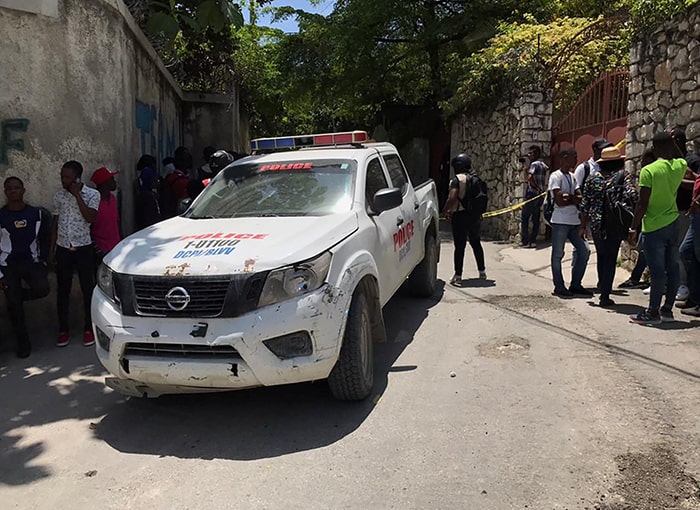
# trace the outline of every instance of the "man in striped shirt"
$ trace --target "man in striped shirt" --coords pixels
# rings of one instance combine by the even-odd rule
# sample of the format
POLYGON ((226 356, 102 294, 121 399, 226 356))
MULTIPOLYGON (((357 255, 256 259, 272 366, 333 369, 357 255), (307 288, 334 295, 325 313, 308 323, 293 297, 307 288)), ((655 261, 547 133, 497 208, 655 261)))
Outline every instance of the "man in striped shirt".
POLYGON ((17 177, 8 177, 4 183, 4 191, 7 198, 7 205, 0 209, 0 287, 6 294, 9 315, 17 341, 16 355, 21 358, 27 358, 31 352, 31 346, 27 329, 23 302, 46 297, 49 292, 48 274, 45 259, 48 254, 41 251, 46 250, 51 226, 51 218, 40 209, 26 204, 24 200, 25 187, 22 180, 17 177), (24 289, 23 282, 28 286, 24 289))

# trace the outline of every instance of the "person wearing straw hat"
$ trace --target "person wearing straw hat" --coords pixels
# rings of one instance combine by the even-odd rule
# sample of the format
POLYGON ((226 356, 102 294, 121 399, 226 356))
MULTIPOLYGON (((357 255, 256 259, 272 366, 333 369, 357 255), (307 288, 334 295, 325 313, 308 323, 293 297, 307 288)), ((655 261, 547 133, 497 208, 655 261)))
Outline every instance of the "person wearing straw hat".
POLYGON ((614 301, 610 298, 617 265, 617 258, 621 242, 626 236, 613 226, 610 221, 606 221, 605 208, 606 191, 618 183, 622 188, 622 194, 627 204, 635 204, 637 200, 637 193, 633 177, 624 167, 625 163, 624 158, 617 147, 612 146, 603 149, 596 161, 597 171, 589 176, 584 187, 581 208, 581 220, 580 237, 586 238, 589 226, 591 231, 596 250, 596 264, 600 294, 599 299, 599 306, 604 307, 615 306, 614 301))

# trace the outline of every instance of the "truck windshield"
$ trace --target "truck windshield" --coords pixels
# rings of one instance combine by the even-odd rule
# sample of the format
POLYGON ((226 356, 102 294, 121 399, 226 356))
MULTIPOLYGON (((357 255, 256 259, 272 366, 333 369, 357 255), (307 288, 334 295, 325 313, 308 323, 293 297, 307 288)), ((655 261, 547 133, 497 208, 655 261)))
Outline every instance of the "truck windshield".
POLYGON ((357 162, 350 160, 314 160, 310 161, 291 161, 243 163, 228 167, 209 184, 186 214, 190 218, 218 218, 284 216, 320 216, 350 211, 352 203, 357 162))

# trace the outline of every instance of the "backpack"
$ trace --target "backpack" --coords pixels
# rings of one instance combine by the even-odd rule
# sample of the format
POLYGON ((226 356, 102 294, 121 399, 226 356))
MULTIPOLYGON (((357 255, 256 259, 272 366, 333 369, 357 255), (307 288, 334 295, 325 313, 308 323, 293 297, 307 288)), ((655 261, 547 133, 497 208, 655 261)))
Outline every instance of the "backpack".
POLYGON ((585 186, 585 184, 590 174, 590 164, 587 160, 584 163, 584 172, 583 181, 580 185, 581 191, 583 194, 583 190, 585 186))
POLYGON ((554 201, 552 197, 552 192, 548 190, 545 202, 543 208, 543 213, 544 219, 547 224, 551 226, 551 221, 554 210, 554 201))
POLYGON ((626 193, 624 183, 625 175, 624 170, 620 170, 615 175, 613 179, 605 187, 603 196, 604 202, 603 207, 602 228, 608 238, 622 239, 626 239, 632 224, 636 202, 636 197, 626 193))
POLYGON ((465 191, 463 196, 461 192, 459 198, 460 203, 469 216, 480 217, 485 213, 488 206, 488 191, 486 183, 476 175, 474 174, 458 174, 457 178, 461 184, 465 184, 465 191), (464 175, 465 181, 458 176, 464 175))

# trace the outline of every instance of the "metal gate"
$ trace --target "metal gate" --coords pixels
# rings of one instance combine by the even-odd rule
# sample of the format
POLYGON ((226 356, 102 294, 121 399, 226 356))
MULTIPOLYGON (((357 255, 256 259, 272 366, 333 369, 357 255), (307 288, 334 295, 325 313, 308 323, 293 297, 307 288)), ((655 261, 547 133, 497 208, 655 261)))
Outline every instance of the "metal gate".
POLYGON ((589 86, 579 99, 573 109, 553 128, 552 137, 552 169, 559 168, 558 154, 561 149, 567 146, 574 146, 577 152, 579 161, 584 161, 590 158, 592 154, 591 144, 594 140, 603 137, 616 144, 626 138, 627 126, 627 107, 628 103, 629 71, 621 70, 605 74, 589 86))

